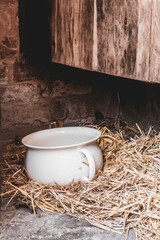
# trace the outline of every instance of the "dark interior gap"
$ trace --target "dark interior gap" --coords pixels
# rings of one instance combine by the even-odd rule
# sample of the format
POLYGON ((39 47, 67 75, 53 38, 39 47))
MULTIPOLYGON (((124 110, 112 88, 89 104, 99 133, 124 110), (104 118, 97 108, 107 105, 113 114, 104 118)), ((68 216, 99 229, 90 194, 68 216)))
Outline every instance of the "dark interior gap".
POLYGON ((51 9, 51 0, 20 0, 18 1, 19 5, 19 23, 20 45, 20 51, 23 56, 27 57, 30 61, 37 62, 43 62, 41 63, 49 62, 51 58, 51 31, 50 27, 51 9))

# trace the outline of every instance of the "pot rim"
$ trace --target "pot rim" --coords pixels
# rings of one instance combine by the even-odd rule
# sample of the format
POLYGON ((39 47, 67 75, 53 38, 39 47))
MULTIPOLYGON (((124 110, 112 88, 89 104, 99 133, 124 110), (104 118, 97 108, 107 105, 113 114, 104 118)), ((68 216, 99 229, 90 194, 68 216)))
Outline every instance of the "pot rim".
MULTIPOLYGON (((36 149, 64 149, 69 148, 76 147, 88 144, 94 142, 100 137, 101 133, 99 130, 92 127, 88 127, 78 126, 70 127, 70 126, 68 127, 64 127, 48 129, 37 131, 30 134, 22 138, 22 144, 29 148, 36 149), (41 137, 43 140, 43 137, 47 135, 47 133, 56 133, 58 132, 62 134, 66 134, 64 133, 71 130, 81 131, 82 134, 82 130, 87 131, 93 134, 93 132, 95 136, 93 137, 90 136, 90 139, 85 141, 81 141, 77 143, 73 144, 69 144, 56 146, 41 146, 37 144, 37 146, 35 143, 37 139, 40 139, 37 137, 41 137)), ((78 134, 77 135, 78 137, 78 134)))

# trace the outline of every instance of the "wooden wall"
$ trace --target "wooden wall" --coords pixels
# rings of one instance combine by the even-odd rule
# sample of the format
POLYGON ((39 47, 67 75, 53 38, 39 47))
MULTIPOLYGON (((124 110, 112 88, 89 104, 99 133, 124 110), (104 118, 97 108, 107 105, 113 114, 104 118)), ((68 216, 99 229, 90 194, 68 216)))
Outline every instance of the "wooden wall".
POLYGON ((149 82, 155 82, 160 83, 160 4, 160 0, 90 0, 53 0, 52 25, 52 61, 76 67, 105 73, 149 82))
POLYGON ((79 0, 73 1, 69 0, 54 1, 53 8, 53 59, 57 62, 62 63, 73 66, 77 66, 81 68, 85 68, 92 69, 92 56, 93 52, 92 48, 93 44, 93 22, 94 6, 92 0, 79 0))

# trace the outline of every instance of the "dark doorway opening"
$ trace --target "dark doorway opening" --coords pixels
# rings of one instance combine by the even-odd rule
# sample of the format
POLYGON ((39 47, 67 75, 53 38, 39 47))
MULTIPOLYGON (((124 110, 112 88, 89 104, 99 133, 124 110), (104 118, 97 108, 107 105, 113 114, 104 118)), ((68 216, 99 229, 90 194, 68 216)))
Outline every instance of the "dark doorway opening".
POLYGON ((32 61, 37 62, 49 62, 51 58, 51 30, 50 26, 51 18, 51 0, 19 0, 19 23, 20 45, 20 53, 32 61))

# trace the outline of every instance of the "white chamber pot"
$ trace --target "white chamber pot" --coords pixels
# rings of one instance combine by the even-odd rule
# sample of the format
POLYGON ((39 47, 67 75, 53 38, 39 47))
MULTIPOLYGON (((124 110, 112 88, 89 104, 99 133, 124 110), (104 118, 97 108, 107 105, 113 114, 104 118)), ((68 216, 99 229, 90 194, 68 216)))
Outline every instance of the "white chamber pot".
POLYGON ((66 185, 70 183, 74 180, 93 180, 97 171, 102 169, 103 163, 102 153, 97 141, 100 136, 100 131, 96 129, 88 127, 63 127, 61 128, 56 128, 38 131, 30 134, 26 136, 22 139, 22 143, 27 147, 27 150, 25 160, 25 164, 26 170, 28 175, 31 179, 43 184, 53 184, 66 185))

